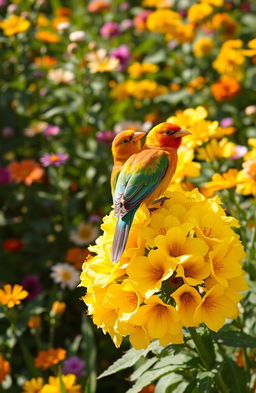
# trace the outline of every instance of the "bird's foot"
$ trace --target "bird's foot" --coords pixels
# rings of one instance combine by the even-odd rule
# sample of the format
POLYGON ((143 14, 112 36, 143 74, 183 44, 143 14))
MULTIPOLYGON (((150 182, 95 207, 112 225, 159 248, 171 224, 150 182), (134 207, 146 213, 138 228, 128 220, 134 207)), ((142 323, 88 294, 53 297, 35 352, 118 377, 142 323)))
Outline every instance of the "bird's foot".
POLYGON ((163 206, 163 204, 165 201, 170 199, 170 197, 164 197, 160 198, 152 202, 152 206, 154 204, 160 203, 161 206, 163 206))
POLYGON ((159 209, 155 208, 149 208, 148 210, 152 213, 153 212, 159 209))

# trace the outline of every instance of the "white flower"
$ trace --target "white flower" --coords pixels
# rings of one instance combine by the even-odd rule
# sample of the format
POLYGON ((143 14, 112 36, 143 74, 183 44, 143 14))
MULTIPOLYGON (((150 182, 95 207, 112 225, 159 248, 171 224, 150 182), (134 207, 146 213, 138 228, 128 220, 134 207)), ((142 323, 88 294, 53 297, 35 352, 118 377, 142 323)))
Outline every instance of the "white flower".
POLYGON ((134 130, 135 131, 141 131, 148 132, 151 127, 152 127, 152 123, 151 122, 147 122, 143 123, 136 121, 122 121, 124 122, 117 123, 114 127, 114 132, 118 134, 119 133, 125 130, 130 129, 134 130))
POLYGON ((79 31, 75 31, 71 33, 70 33, 69 37, 70 41, 76 42, 80 42, 85 40, 86 37, 86 33, 84 31, 80 30, 79 31))
POLYGON ((59 263, 51 267, 51 273, 50 275, 54 282, 60 284, 61 288, 67 288, 72 289, 76 288, 79 282, 79 277, 80 275, 78 271, 72 266, 67 263, 59 263))
POLYGON ((80 223, 77 229, 70 232, 70 239, 77 245, 87 245, 92 242, 97 238, 99 233, 98 228, 90 224, 82 223, 80 223))
POLYGON ((57 69, 53 69, 48 72, 48 79, 55 82, 56 83, 62 83, 71 84, 74 80, 75 76, 73 72, 72 71, 59 68, 57 69))

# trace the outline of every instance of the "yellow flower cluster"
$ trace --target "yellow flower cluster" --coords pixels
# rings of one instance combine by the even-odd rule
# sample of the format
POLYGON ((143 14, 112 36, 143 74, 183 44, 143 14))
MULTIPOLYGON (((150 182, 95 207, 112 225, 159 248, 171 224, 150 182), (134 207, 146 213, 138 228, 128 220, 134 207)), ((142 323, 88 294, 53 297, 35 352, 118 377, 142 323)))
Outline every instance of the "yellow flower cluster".
POLYGON ((214 47, 214 43, 212 39, 208 37, 203 37, 199 39, 198 39, 193 46, 193 51, 195 56, 198 57, 204 57, 210 55, 214 47))
POLYGON ((235 318, 238 314, 238 302, 243 296, 239 293, 247 288, 241 263, 245 255, 239 236, 230 228, 239 226, 235 219, 226 215, 220 204, 218 197, 206 200, 196 189, 190 192, 166 192, 167 199, 157 208, 148 209, 143 203, 138 210, 133 223, 125 252, 117 265, 111 264, 111 250, 116 219, 112 213, 104 218, 102 228, 103 234, 90 249, 96 255, 91 259, 84 262, 80 285, 87 288, 87 294, 82 298, 88 307, 88 312, 92 317, 95 324, 111 336, 116 346, 120 346, 123 336, 128 336, 132 345, 138 349, 147 347, 151 340, 158 339, 163 346, 172 343, 183 343, 182 327, 197 326, 204 322, 211 330, 218 331, 223 325, 226 318, 235 318))
POLYGON ((140 77, 144 75, 144 74, 148 74, 155 73, 159 71, 159 66, 158 66, 155 64, 145 62, 145 63, 134 62, 134 63, 129 66, 128 68, 128 72, 130 76, 130 77, 135 79, 140 77))
POLYGON ((205 195, 209 196, 213 195, 217 191, 232 188, 236 188, 236 193, 244 195, 256 195, 256 138, 249 138, 248 143, 252 148, 244 157, 244 161, 242 165, 243 169, 239 171, 236 169, 230 169, 226 172, 222 174, 215 173, 213 176, 211 181, 205 184, 205 195))
POLYGON ((164 86, 159 84, 155 81, 144 79, 139 81, 128 80, 118 84, 118 85, 113 88, 112 95, 116 100, 121 101, 128 97, 132 97, 139 100, 148 98, 152 99, 153 98, 167 93, 168 89, 164 86))
POLYGON ((7 36, 16 35, 14 34, 22 33, 28 30, 31 24, 31 22, 21 16, 11 15, 9 18, 4 20, 0 22, 0 28, 3 29, 4 34, 7 36))
POLYGON ((235 149, 236 147, 235 143, 231 142, 226 138, 224 138, 220 140, 213 139, 205 146, 201 148, 198 149, 197 159, 202 160, 209 162, 216 158, 227 158, 231 157, 236 154, 235 153, 235 149))
POLYGON ((194 37, 195 32, 193 24, 183 24, 181 16, 177 12, 170 10, 162 9, 158 9, 150 14, 147 20, 147 27, 150 31, 158 33, 166 34, 166 39, 168 40, 175 39, 181 43, 193 41, 192 40, 194 37))
MULTIPOLYGON (((50 376, 47 384, 44 384, 43 378, 39 377, 37 378, 33 378, 24 383, 22 393, 61 393, 63 389, 61 386, 61 382, 59 377, 54 377, 50 376)), ((81 385, 76 385, 76 376, 73 374, 68 374, 61 377, 65 390, 65 392, 70 393, 81 393, 82 391, 81 385)))

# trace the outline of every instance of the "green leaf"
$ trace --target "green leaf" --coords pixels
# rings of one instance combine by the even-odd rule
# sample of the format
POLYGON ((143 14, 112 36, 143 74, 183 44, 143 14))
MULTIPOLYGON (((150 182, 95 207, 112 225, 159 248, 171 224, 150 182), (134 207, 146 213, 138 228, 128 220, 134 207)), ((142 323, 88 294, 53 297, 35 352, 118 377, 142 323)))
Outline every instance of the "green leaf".
POLYGON ((199 380, 197 390, 198 388, 198 393, 209 393, 211 392, 211 388, 213 384, 213 378, 212 378, 209 376, 205 376, 205 377, 199 380))
POLYGON ((143 364, 134 371, 135 372, 131 374, 129 378, 130 381, 133 381, 137 379, 146 371, 153 365, 157 362, 158 358, 154 357, 153 358, 147 359, 143 362, 143 364))
POLYGON ((25 346, 21 340, 20 339, 20 344, 23 356, 25 363, 27 369, 33 377, 41 377, 42 375, 42 373, 35 367, 34 362, 34 358, 31 354, 26 345, 25 346))
POLYGON ((223 367, 222 372, 222 376, 226 385, 230 388, 230 392, 235 393, 249 393, 249 391, 247 387, 245 376, 245 374, 241 368, 231 359, 229 357, 225 356, 224 362, 222 365, 223 367))
POLYGON ((129 389, 126 393, 138 393, 146 386, 157 380, 159 378, 167 374, 174 373, 176 369, 176 366, 172 365, 164 367, 155 369, 145 372, 136 382, 133 386, 133 387, 129 389))
POLYGON ((237 331, 222 331, 224 332, 220 332, 213 335, 214 340, 223 345, 225 345, 233 347, 240 347, 244 348, 248 347, 251 348, 256 347, 256 337, 251 336, 245 333, 237 331))
POLYGON ((156 385, 154 393, 164 393, 176 391, 177 386, 181 384, 183 379, 182 376, 179 375, 174 373, 169 373, 171 374, 166 375, 158 380, 157 384, 156 385))
POLYGON ((83 341, 81 347, 82 347, 83 355, 83 359, 85 359, 86 360, 88 376, 87 382, 89 385, 90 389, 90 393, 95 393, 96 391, 96 384, 97 386, 96 377, 97 373, 96 372, 96 344, 94 336, 92 327, 91 326, 90 319, 86 316, 84 316, 82 320, 82 324, 81 329, 83 336, 83 341))
POLYGON ((58 375, 60 382, 60 389, 61 393, 67 393, 67 391, 62 378, 61 372, 60 371, 58 375))

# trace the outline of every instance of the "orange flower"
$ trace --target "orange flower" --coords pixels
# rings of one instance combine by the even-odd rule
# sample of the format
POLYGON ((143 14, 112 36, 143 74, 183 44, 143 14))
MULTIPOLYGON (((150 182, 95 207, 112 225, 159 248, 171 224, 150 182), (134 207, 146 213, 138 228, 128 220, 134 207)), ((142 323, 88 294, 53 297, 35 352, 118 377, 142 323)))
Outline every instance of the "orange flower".
POLYGON ((155 385, 153 384, 151 384, 147 386, 142 389, 139 393, 154 393, 155 389, 155 385))
POLYGON ((41 67, 46 67, 44 68, 50 67, 56 64, 59 61, 56 58, 46 55, 41 57, 36 57, 34 60, 34 64, 41 67))
POLYGON ((68 17, 72 14, 72 10, 70 8, 64 7, 59 7, 61 8, 57 8, 55 12, 56 16, 63 16, 68 17))
POLYGON ((26 290, 25 291, 21 285, 16 284, 12 287, 10 284, 6 284, 5 286, 4 284, 4 289, 0 289, 0 303, 7 306, 9 308, 11 308, 21 303, 21 299, 22 300, 28 296, 28 292, 26 290))
POLYGON ((58 301, 54 301, 56 302, 53 302, 51 310, 51 313, 55 315, 58 314, 60 315, 63 314, 66 308, 66 303, 58 301))
POLYGON ((66 255, 66 261, 67 261, 75 265, 76 268, 79 269, 82 267, 84 260, 91 256, 91 253, 85 248, 73 247, 75 248, 69 248, 66 255))
POLYGON ((58 43, 60 40, 60 36, 55 33, 51 32, 47 30, 40 30, 36 32, 35 37, 37 39, 44 42, 51 43, 58 43))
POLYGON ((58 16, 52 20, 52 26, 57 30, 58 30, 58 26, 63 23, 69 23, 70 21, 70 19, 68 17, 64 16, 58 16))
POLYGON ((104 0, 93 0, 88 4, 87 9, 88 11, 92 13, 97 13, 108 10, 111 8, 111 4, 108 1, 104 0))
POLYGON ((32 184, 33 182, 37 182, 41 180, 44 174, 44 170, 35 160, 31 159, 26 159, 19 162, 13 162, 8 165, 8 170, 10 174, 12 180, 18 183, 24 182, 28 186, 32 184))
POLYGON ((211 90, 213 95, 216 100, 221 102, 224 101, 231 99, 237 96, 240 92, 240 86, 239 82, 235 79, 231 77, 227 76, 223 76, 222 78, 211 86, 211 90))
POLYGON ((245 174, 251 178, 251 179, 256 180, 256 158, 249 160, 243 163, 243 165, 242 165, 244 169, 245 174))
POLYGON ((23 242, 18 238, 10 238, 3 241, 3 248, 8 251, 18 251, 22 249, 23 247, 23 242))
POLYGON ((220 31, 224 38, 229 38, 233 37, 236 32, 237 28, 237 24, 236 22, 229 14, 225 13, 217 13, 213 16, 212 21, 212 25, 213 29, 220 31))
POLYGON ((35 359, 35 366, 40 369, 45 370, 54 365, 59 363, 60 362, 65 359, 66 355, 66 350, 62 348, 50 348, 50 349, 42 351, 40 351, 38 355, 35 359))
POLYGON ((1 384, 10 373, 11 372, 10 363, 4 359, 2 355, 0 355, 0 382, 1 384))
POLYGON ((29 319, 27 324, 29 328, 33 329, 37 329, 41 326, 42 320, 41 322, 41 317, 39 316, 31 316, 29 319))
POLYGON ((237 186, 238 182, 238 177, 239 171, 236 169, 230 169, 225 173, 221 174, 215 173, 212 178, 212 181, 206 183, 205 187, 207 191, 208 196, 213 194, 215 192, 224 189, 232 188, 237 186))

